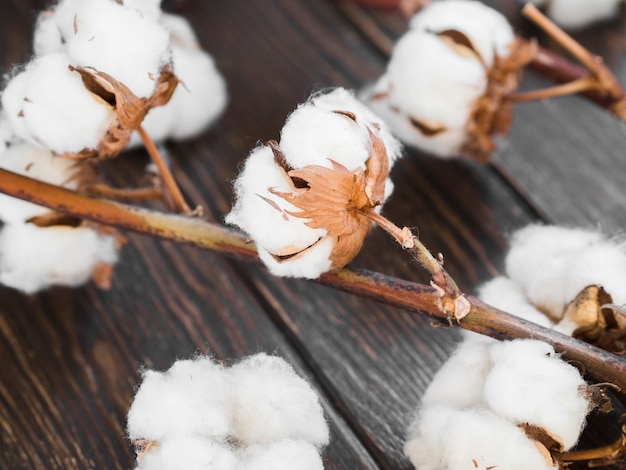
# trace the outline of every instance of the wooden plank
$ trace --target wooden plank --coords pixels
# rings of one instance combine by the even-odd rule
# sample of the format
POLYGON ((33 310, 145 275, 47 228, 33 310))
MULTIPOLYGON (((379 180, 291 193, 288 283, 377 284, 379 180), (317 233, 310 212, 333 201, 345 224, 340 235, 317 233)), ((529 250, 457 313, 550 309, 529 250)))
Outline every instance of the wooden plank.
MULTIPOLYGON (((177 358, 185 358, 197 352, 209 352, 219 359, 230 360, 260 351, 274 352, 291 361, 300 373, 314 380, 311 370, 268 317, 263 306, 242 281, 235 265, 208 253, 130 235, 110 292, 99 292, 91 286, 75 290, 59 288, 29 298, 5 287, 0 289, 0 429, 0 468, 57 469, 130 468, 134 459, 124 431, 126 413, 140 379, 138 369, 143 366, 165 369, 177 358)), ((325 402, 331 426, 332 443, 325 452, 326 468, 378 468, 327 398, 325 402)), ((2 59, 13 61, 28 49, 34 5, 25 2, 3 5, 0 17, 8 28, 0 28, 2 59)), ((117 182, 136 182, 146 162, 138 153, 110 163, 107 169, 117 182)), ((203 159, 214 153, 212 134, 182 151, 201 150, 203 159)), ((222 207, 229 197, 225 188, 230 184, 221 180, 222 207)), ((209 177, 202 184, 212 184, 209 177)))

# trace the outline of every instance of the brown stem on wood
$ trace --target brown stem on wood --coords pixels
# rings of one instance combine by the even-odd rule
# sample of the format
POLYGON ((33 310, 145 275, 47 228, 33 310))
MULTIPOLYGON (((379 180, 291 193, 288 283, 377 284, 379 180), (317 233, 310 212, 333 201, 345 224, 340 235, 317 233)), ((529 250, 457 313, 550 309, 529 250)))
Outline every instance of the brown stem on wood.
POLYGON ((105 184, 97 183, 85 187, 84 190, 87 194, 114 200, 127 200, 131 199, 150 200, 161 199, 163 196, 162 191, 154 187, 132 188, 113 188, 105 184))
POLYGON ((157 167, 160 176, 164 184, 165 189, 171 200, 174 209, 177 213, 190 214, 193 212, 186 203, 182 194, 169 168, 152 140, 145 131, 141 125, 136 130, 151 158, 157 167))
POLYGON ((598 82, 592 77, 588 76, 568 82, 563 84, 548 88, 517 93, 506 96, 505 99, 512 102, 524 102, 547 99, 555 97, 579 93, 598 88, 598 82))
MULTIPOLYGON (((258 261, 256 250, 240 232, 193 217, 161 213, 125 205, 116 202, 96 199, 1 169, 0 170, 0 192, 74 216, 91 220, 106 225, 172 241, 185 243, 248 261, 258 261)), ((459 324, 463 328, 499 339, 532 338, 549 343, 568 360, 581 364, 590 376, 597 381, 611 383, 626 392, 626 361, 614 355, 576 339, 545 328, 498 310, 471 296, 466 296, 471 312, 459 324)), ((418 284, 369 271, 353 269, 344 269, 322 275, 316 282, 414 312, 427 315, 441 322, 448 322, 447 314, 439 308, 441 297, 438 288, 418 284)))
POLYGON ((458 322, 469 313, 469 305, 456 283, 443 267, 443 258, 440 253, 436 259, 422 243, 407 227, 401 228, 378 213, 373 208, 363 214, 386 231, 427 270, 432 274, 432 284, 438 291, 441 297, 440 307, 447 316, 450 324, 455 317, 458 322))
MULTIPOLYGON (((543 30, 563 47, 585 67, 596 81, 596 86, 584 91, 590 93, 592 98, 605 107, 622 120, 626 120, 626 92, 614 75, 604 63, 602 57, 592 54, 542 13, 532 4, 526 4, 522 10, 523 14, 543 30)), ((589 75, 584 69, 573 67, 562 58, 554 60, 556 56, 541 49, 533 62, 536 69, 557 80, 566 82, 577 80, 589 75)))

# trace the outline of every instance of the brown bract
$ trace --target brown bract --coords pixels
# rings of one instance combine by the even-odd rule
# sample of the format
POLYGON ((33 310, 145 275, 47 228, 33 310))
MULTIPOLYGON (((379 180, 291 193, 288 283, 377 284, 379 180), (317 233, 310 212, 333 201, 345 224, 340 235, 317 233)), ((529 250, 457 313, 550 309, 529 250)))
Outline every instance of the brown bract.
POLYGON ((133 131, 139 127, 150 109, 167 104, 174 92, 179 81, 169 64, 162 68, 162 70, 156 82, 153 94, 149 97, 140 98, 135 95, 122 83, 105 73, 89 67, 68 67, 73 71, 79 73, 87 90, 114 109, 116 113, 116 118, 110 125, 105 134, 95 148, 86 148, 77 153, 67 153, 60 155, 65 158, 98 159, 113 157, 122 152, 127 146, 133 131))
POLYGON ((335 238, 336 242, 330 256, 332 270, 340 269, 353 259, 359 251, 368 232, 371 224, 367 214, 383 203, 385 182, 389 172, 389 163, 385 147, 381 140, 368 128, 371 144, 371 150, 364 169, 359 168, 355 171, 351 171, 330 158, 331 169, 317 164, 298 169, 283 168, 291 187, 291 192, 282 192, 269 188, 270 192, 281 197, 299 209, 299 211, 286 211, 289 215, 307 220, 305 224, 314 229, 327 229, 326 237, 335 238))
POLYGON ((574 332, 573 336, 613 353, 621 355, 626 354, 626 318, 621 308, 613 305, 611 296, 601 286, 591 285, 583 289, 572 302, 567 305, 563 317, 579 326, 574 332))
POLYGON ((504 135, 509 130, 512 120, 513 104, 506 98, 518 89, 521 70, 531 62, 536 53, 537 47, 536 42, 517 39, 511 44, 509 54, 503 58, 495 55, 492 67, 486 69, 488 81, 485 94, 474 102, 466 127, 468 137, 460 152, 465 156, 483 162, 487 162, 489 155, 495 148, 493 140, 494 135, 504 135))

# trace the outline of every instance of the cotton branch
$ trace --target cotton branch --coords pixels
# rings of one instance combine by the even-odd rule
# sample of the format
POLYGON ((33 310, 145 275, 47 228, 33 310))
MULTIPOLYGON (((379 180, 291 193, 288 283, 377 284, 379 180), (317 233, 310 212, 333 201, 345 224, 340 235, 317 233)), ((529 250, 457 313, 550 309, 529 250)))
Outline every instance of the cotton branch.
MULTIPOLYGON (((196 218, 162 213, 105 200, 97 199, 0 169, 0 192, 47 207, 59 212, 94 221, 105 225, 171 241, 188 244, 247 261, 259 261, 255 249, 240 232, 196 218)), ((572 338, 523 320, 494 308, 471 296, 466 296, 470 306, 470 313, 457 323, 460 327, 499 339, 532 338, 549 343, 567 359, 581 364, 590 377, 599 382, 609 382, 626 391, 626 362, 617 356, 572 338)), ((449 320, 446 312, 439 308, 440 294, 435 288, 369 271, 352 268, 347 268, 323 275, 316 281, 321 284, 417 313, 426 315, 444 324, 449 320)))

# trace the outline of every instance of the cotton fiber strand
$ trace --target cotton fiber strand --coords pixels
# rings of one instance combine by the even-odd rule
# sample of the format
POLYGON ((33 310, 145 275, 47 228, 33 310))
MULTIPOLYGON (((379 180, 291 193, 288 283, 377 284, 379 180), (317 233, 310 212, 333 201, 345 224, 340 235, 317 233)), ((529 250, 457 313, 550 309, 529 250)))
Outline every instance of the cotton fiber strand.
POLYGON ((307 442, 289 439, 287 439, 268 445, 252 446, 243 452, 242 462, 238 470, 323 470, 324 466, 319 452, 315 446, 307 442))
POLYGON ((208 439, 190 436, 179 436, 163 441, 155 448, 150 450, 139 463, 136 470, 239 470, 238 462, 236 457, 229 447, 214 442, 208 439))
MULTIPOLYGON (((564 28, 574 30, 583 28, 593 23, 610 19, 616 17, 619 12, 619 7, 623 0, 534 0, 531 2, 539 6, 545 6, 547 10, 547 14, 557 23, 564 28)), ((520 0, 521 4, 526 2, 520 0)))

